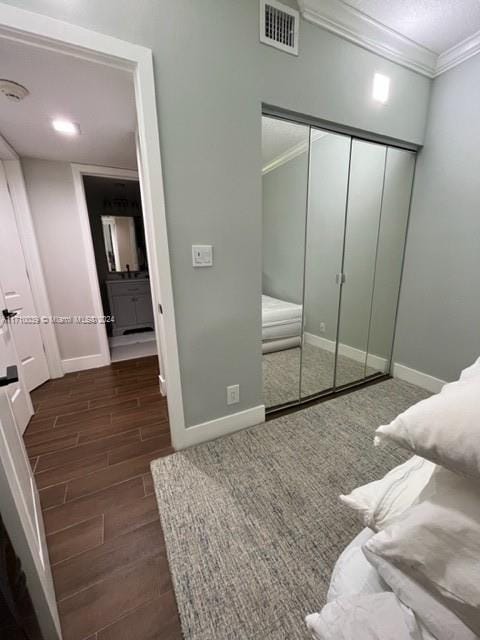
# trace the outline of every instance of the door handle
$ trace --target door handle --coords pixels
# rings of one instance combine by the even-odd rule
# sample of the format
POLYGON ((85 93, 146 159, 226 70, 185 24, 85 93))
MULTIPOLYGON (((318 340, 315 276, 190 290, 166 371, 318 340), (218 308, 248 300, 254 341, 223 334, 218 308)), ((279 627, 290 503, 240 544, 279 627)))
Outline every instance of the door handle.
POLYGON ((18 313, 14 311, 10 311, 7 309, 3 309, 2 311, 3 317, 7 320, 8 320, 16 316, 17 314, 18 313))
POLYGON ((0 387, 6 386, 13 383, 18 382, 19 378, 18 377, 18 373, 17 366, 11 365, 6 368, 6 375, 1 377, 0 378, 0 387))

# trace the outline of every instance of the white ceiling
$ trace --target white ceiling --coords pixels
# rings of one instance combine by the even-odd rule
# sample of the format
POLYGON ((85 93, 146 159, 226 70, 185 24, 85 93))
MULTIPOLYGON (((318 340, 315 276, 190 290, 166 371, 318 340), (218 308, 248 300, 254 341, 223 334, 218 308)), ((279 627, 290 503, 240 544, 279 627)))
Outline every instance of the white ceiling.
POLYGON ((0 133, 10 144, 20 157, 31 157, 125 168, 136 168, 135 143, 136 113, 134 99, 133 79, 128 71, 115 68, 7 39, 0 38, 0 78, 12 80, 25 86, 31 94, 17 104, 0 95, 0 133), (75 137, 60 136, 51 128, 51 119, 61 117, 79 123, 82 135, 75 137))
POLYGON ((341 0, 346 4, 360 11, 391 29, 438 54, 440 54, 463 41, 480 30, 480 0, 341 0))
POLYGON ((264 167, 298 145, 308 143, 309 133, 309 127, 264 116, 262 119, 262 162, 264 167))

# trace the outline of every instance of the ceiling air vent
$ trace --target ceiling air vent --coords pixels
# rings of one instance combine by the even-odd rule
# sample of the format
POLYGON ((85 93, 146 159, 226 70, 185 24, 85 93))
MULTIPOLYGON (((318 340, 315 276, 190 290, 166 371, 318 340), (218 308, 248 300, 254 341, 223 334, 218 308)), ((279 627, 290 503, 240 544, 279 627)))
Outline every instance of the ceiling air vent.
POLYGON ((299 12, 274 0, 260 0, 260 41, 284 51, 298 56, 298 34, 299 12))

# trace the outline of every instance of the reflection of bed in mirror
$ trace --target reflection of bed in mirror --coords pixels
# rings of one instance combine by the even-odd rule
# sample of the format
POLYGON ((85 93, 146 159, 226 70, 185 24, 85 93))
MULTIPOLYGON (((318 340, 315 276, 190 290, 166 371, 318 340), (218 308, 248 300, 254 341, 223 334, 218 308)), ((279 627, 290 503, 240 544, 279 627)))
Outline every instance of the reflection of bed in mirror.
POLYGON ((300 346, 301 344, 302 320, 302 305, 271 297, 266 295, 262 295, 262 353, 269 353, 300 346))

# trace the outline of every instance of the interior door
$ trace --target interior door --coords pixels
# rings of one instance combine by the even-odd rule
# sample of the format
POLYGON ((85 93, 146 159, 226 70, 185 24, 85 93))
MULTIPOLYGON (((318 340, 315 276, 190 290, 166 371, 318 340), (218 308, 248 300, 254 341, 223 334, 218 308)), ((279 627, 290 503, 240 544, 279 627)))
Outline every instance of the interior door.
MULTIPOLYGON (((30 419, 34 412, 29 393, 20 375, 18 382, 9 384, 5 389, 14 419, 20 434, 22 435, 30 419)), ((4 375, 7 366, 16 365, 20 373, 20 361, 16 350, 16 346, 12 336, 11 325, 2 315, 0 318, 0 376, 4 375)), ((5 299, 1 285, 0 287, 0 306, 5 309, 5 299)))
MULTIPOLYGON (((18 358, 8 323, 4 322, 0 329, 0 510, 17 555, 21 558, 27 578, 27 583, 38 617, 46 638, 59 638, 58 623, 53 586, 50 570, 38 494, 22 436, 23 429, 32 412, 30 398, 21 380, 13 382, 4 379, 8 366, 18 366, 18 358)), ((4 303, 3 294, 0 289, 0 302, 4 303)))
POLYGON ((0 200, 1 222, 0 245, 0 282, 4 295, 4 303, 1 308, 7 313, 14 314, 9 322, 20 363, 19 375, 29 392, 50 378, 42 339, 25 264, 24 256, 18 232, 13 205, 10 196, 3 163, 0 163, 0 200))

